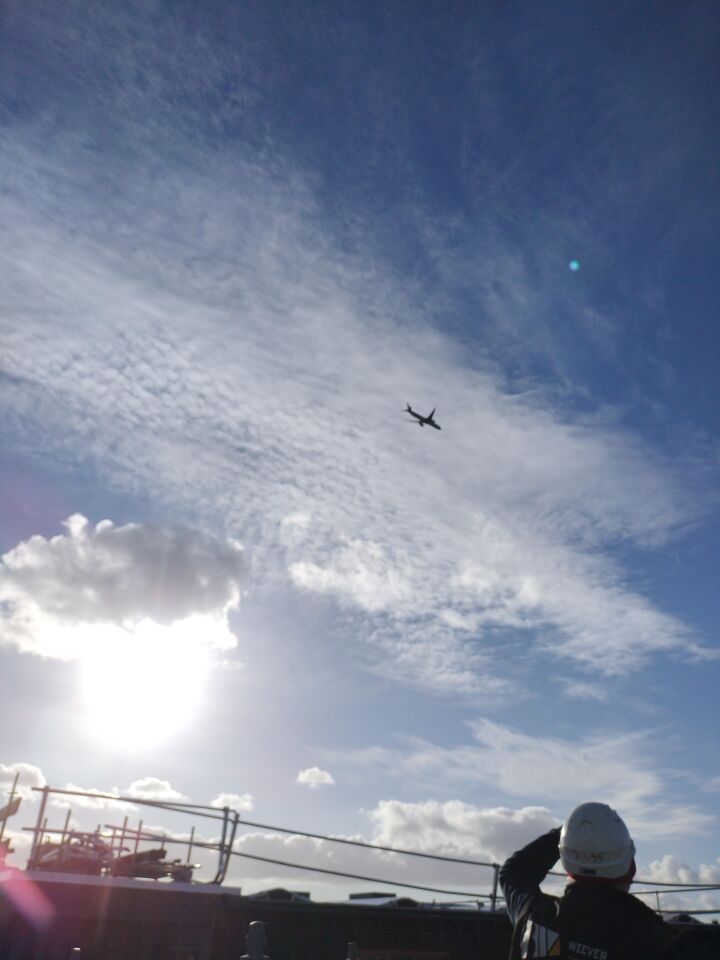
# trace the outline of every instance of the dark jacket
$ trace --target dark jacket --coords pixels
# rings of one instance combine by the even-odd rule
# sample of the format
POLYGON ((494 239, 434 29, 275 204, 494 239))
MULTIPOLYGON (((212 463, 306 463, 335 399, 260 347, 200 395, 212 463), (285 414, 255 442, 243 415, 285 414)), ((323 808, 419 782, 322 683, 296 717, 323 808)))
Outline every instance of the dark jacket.
POLYGON ((515 930, 512 956, 519 958, 559 957, 568 960, 689 960, 694 955, 683 947, 677 934, 640 900, 610 884, 586 880, 568 883, 562 898, 541 893, 539 885, 560 857, 558 847, 560 832, 558 828, 538 838, 510 857, 500 869, 499 879, 515 930))

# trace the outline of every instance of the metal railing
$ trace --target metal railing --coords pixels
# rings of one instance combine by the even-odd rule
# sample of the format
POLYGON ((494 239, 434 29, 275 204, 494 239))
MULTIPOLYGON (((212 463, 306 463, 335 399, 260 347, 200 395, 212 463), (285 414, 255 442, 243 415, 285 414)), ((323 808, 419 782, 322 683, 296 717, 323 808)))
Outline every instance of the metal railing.
MULTIPOLYGON (((62 870, 63 857, 74 844, 106 844, 108 857, 101 871, 113 876, 113 865, 129 849, 128 857, 142 853, 140 843, 158 843, 163 849, 168 844, 186 848, 184 866, 191 866, 192 850, 200 849, 217 853, 217 864, 213 879, 204 883, 220 885, 225 879, 233 856, 309 873, 314 873, 457 897, 468 898, 480 906, 486 903, 493 912, 505 901, 499 893, 499 867, 497 863, 433 854, 296 830, 242 819, 239 812, 229 807, 221 808, 172 800, 168 801, 111 793, 103 793, 43 786, 31 788, 42 796, 36 826, 22 828, 34 835, 28 862, 29 867, 37 866, 46 837, 59 837, 59 843, 55 844, 58 864, 62 870), (461 891, 313 866, 266 857, 234 848, 239 826, 258 828, 291 835, 313 838, 332 843, 449 863, 463 864, 493 870, 489 892, 461 891), (61 828, 48 825, 47 811, 49 798, 56 796, 73 797, 148 808, 207 820, 221 825, 219 840, 198 839, 193 824, 187 837, 148 830, 140 819, 136 827, 130 826, 126 815, 122 824, 100 824, 94 832, 70 829, 70 809, 61 828)), ((720 910, 663 909, 660 898, 666 895, 708 892, 720 889, 718 884, 686 884, 637 879, 632 892, 639 897, 654 896, 658 913, 720 913, 720 910)), ((189 872, 178 869, 173 879, 186 878, 189 872)), ((17 778, 10 799, 15 796, 17 778)))

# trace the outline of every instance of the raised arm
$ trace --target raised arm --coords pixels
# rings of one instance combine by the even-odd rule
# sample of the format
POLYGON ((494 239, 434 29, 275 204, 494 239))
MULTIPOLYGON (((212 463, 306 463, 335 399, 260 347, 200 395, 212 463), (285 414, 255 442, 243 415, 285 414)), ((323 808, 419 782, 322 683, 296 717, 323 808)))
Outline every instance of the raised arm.
POLYGON ((560 857, 558 847, 561 828, 555 828, 531 842, 508 858, 500 869, 499 878, 511 921, 515 924, 520 914, 531 909, 535 915, 546 914, 549 921, 557 915, 557 902, 555 898, 542 893, 539 885, 560 857))

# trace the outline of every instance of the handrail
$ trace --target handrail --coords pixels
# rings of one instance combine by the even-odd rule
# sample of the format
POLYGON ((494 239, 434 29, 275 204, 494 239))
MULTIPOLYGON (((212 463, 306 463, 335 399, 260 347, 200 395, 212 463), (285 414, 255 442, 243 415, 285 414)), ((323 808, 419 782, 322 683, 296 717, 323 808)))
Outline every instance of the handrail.
MULTIPOLYGON (((495 868, 499 865, 494 863, 411 850, 344 838, 336 837, 251 821, 243 818, 240 825, 270 830, 291 835, 323 840, 334 843, 354 846, 362 848, 439 861, 480 867, 495 868)), ((632 884, 675 887, 682 884, 635 878, 632 884)), ((718 885, 697 883, 684 885, 692 888, 712 890, 720 888, 718 885)), ((548 876, 567 877, 566 872, 554 871, 549 871, 548 876)))
MULTIPOLYGON (((232 855, 298 870, 455 896, 469 897, 476 901, 489 900, 493 910, 503 899, 498 893, 499 864, 428 853, 303 831, 241 819, 239 812, 228 807, 218 808, 211 805, 188 803, 182 801, 153 799, 128 795, 45 786, 31 789, 42 794, 36 826, 22 828, 34 834, 29 861, 33 861, 44 835, 83 836, 104 839, 98 832, 68 831, 69 813, 63 830, 48 827, 46 815, 48 798, 52 794, 71 796, 149 807, 167 812, 198 817, 222 823, 220 840, 216 842, 196 839, 193 825, 189 840, 142 831, 142 820, 136 829, 128 829, 126 817, 122 828, 105 823, 104 828, 111 831, 110 846, 112 852, 119 833, 119 847, 128 839, 135 840, 135 853, 141 840, 184 845, 188 848, 187 859, 189 865, 192 847, 217 851, 218 861, 215 876, 206 885, 220 885, 226 878, 232 855), (257 828, 345 845, 450 863, 493 869, 492 889, 491 894, 441 889, 397 880, 389 880, 264 857, 235 849, 238 826, 257 828)), ((654 894, 658 898, 657 912, 678 912, 671 910, 660 910, 660 895, 714 891, 720 889, 720 884, 676 883, 638 878, 633 883, 652 889, 634 889, 634 894, 641 897, 654 894)), ((566 876, 556 871, 551 871, 550 876, 566 876)), ((720 913, 720 909, 706 912, 720 913)))

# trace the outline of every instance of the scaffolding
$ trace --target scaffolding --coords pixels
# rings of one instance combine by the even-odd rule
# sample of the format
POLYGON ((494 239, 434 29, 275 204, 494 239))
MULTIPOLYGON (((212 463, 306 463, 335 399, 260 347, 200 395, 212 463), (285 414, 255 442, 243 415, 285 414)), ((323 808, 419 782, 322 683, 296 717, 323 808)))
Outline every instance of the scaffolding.
POLYGON ((238 812, 228 807, 220 808, 177 801, 167 801, 115 794, 66 789, 45 786, 31 788, 42 796, 35 826, 22 828, 32 834, 32 844, 26 869, 91 874, 101 876, 120 876, 156 879, 167 877, 176 881, 192 881, 195 867, 191 862, 193 850, 201 849, 215 851, 217 863, 213 879, 204 883, 219 885, 225 880, 240 817, 238 812), (55 795, 143 807, 199 818, 221 824, 218 841, 197 840, 194 823, 187 838, 166 832, 159 833, 145 829, 142 818, 133 828, 126 814, 122 824, 99 824, 94 831, 81 831, 70 828, 72 810, 68 808, 63 827, 50 827, 47 812, 49 798, 55 795), (168 860, 165 848, 172 845, 185 848, 184 856, 168 860), (141 844, 157 844, 149 849, 141 849, 141 844))

